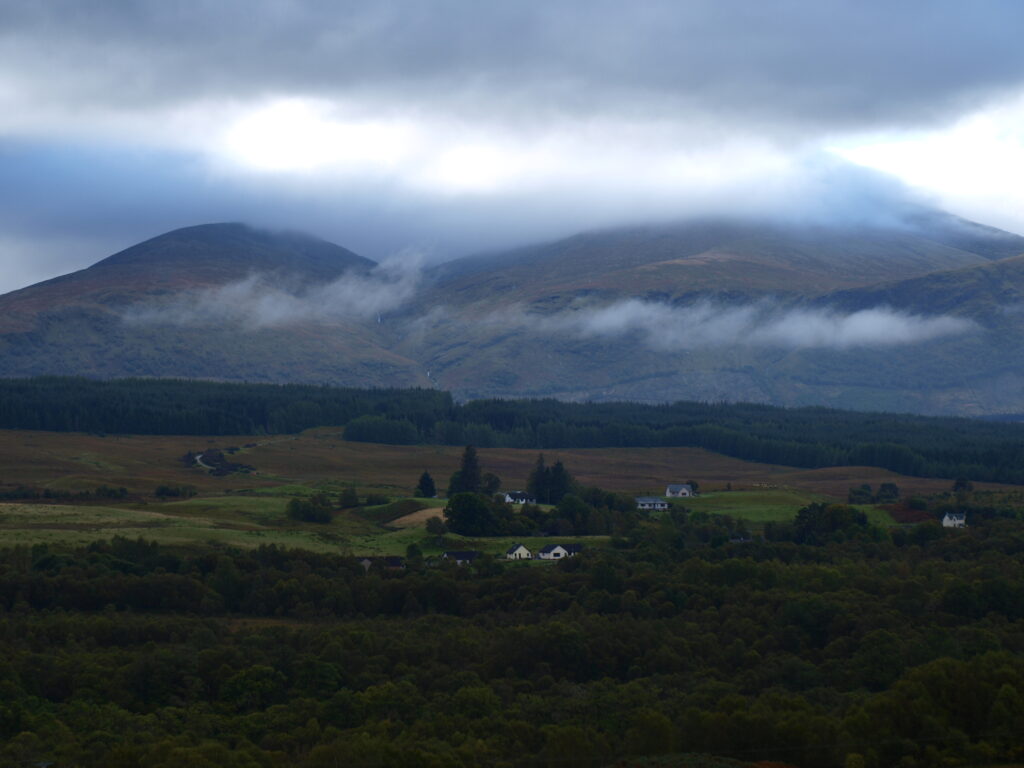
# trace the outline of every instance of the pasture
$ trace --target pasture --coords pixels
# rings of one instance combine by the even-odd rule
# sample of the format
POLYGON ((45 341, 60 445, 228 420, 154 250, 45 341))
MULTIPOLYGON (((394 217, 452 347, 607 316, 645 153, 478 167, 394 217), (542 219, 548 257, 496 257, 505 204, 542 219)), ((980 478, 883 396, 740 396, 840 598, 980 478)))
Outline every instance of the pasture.
MULTIPOLYGON (((265 544, 366 555, 401 554, 414 542, 427 554, 439 552, 441 547, 424 533, 425 520, 442 514, 443 499, 396 501, 410 496, 421 472, 428 470, 442 492, 459 463, 462 448, 447 446, 393 446, 343 441, 337 429, 321 428, 295 435, 247 437, 97 435, 0 430, 0 491, 23 485, 69 493, 91 491, 101 485, 128 489, 126 500, 69 500, 65 503, 0 503, 0 545, 79 544, 116 535, 153 539, 167 544, 254 547, 265 544), (390 498, 391 506, 338 512, 328 525, 297 522, 286 517, 287 499, 323 491, 336 492, 346 487, 390 498), (253 466, 253 472, 217 476, 180 460, 187 452, 230 451, 229 460, 253 466), (160 485, 194 487, 194 498, 161 501, 153 494, 160 485)), ((742 461, 694 448, 619 448, 545 451, 547 463, 560 459, 580 483, 629 494, 660 495, 668 483, 698 481, 703 495, 679 502, 690 509, 745 519, 757 528, 766 522, 790 520, 799 508, 813 501, 843 501, 850 486, 895 482, 905 495, 933 493, 950 488, 950 480, 912 478, 873 468, 843 467, 812 470, 742 461)), ((478 452, 483 469, 501 476, 504 489, 524 489, 538 451, 482 448, 478 452)), ((477 548, 494 554, 513 543, 492 538, 481 543, 449 536, 447 547, 477 548)), ((872 523, 892 524, 885 511, 865 506, 872 523)), ((523 540, 532 549, 553 540, 523 540)), ((978 484, 979 489, 1000 487, 993 484, 978 484)))

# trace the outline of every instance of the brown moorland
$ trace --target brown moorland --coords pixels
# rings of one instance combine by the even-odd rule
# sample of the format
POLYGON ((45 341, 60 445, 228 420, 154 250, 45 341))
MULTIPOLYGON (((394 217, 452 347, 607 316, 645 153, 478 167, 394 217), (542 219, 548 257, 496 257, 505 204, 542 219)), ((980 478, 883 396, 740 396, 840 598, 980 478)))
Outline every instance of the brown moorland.
MULTIPOLYGON (((20 484, 72 491, 89 490, 101 484, 126 487, 131 493, 150 494, 157 485, 194 485, 202 495, 247 489, 267 491, 281 485, 351 484, 397 496, 410 496, 422 470, 430 471, 442 493, 450 474, 458 467, 462 448, 453 446, 395 446, 344 441, 339 428, 320 428, 297 435, 263 436, 174 436, 96 435, 34 431, 0 430, 0 484, 7 487, 20 484), (239 447, 234 460, 255 467, 255 472, 214 477, 198 467, 186 467, 179 458, 186 452, 239 447)), ((873 467, 836 467, 813 470, 738 460, 696 448, 643 448, 566 449, 542 451, 549 463, 559 459, 580 482, 622 492, 659 493, 667 483, 697 480, 703 490, 723 489, 729 484, 735 490, 777 487, 842 498, 853 485, 895 482, 905 495, 934 493, 950 489, 951 479, 909 477, 873 467)), ((500 476, 506 489, 523 488, 539 450, 484 448, 478 450, 483 468, 500 476)), ((1016 488, 995 484, 977 483, 979 489, 1016 488)))

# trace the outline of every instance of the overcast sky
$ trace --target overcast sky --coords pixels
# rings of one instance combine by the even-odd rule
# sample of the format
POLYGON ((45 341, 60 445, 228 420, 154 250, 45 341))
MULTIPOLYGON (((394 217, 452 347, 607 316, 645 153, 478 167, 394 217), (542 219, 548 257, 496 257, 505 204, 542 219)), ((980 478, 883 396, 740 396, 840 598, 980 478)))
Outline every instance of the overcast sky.
POLYGON ((409 247, 439 259, 562 235, 593 226, 721 213, 867 222, 915 199, 997 226, 1024 232, 1024 4, 1016 0, 829 0, 610 2, 587 0, 300 2, 296 0, 0 0, 0 292, 85 266, 121 248, 175 227, 224 220, 308 231, 379 260, 409 247))

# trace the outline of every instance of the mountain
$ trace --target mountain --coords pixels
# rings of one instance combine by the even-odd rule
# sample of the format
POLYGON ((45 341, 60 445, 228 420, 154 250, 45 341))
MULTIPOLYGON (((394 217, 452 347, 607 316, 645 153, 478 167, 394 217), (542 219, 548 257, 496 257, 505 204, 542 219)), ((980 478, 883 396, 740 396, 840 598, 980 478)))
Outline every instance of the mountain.
POLYGON ((810 226, 721 219, 586 232, 551 243, 450 261, 422 273, 414 292, 412 275, 396 276, 340 246, 303 235, 266 232, 238 224, 212 224, 176 230, 127 249, 81 271, 0 296, 0 375, 181 376, 234 380, 327 382, 346 385, 439 386, 461 397, 550 396, 568 399, 743 400, 792 405, 819 404, 865 409, 974 414, 1024 411, 1024 373, 1017 339, 1024 338, 1024 238, 938 212, 920 211, 888 226, 810 226))
MULTIPOLYGON (((379 343, 373 325, 340 319, 297 327, 237 327, 219 322, 200 324, 129 322, 132 310, 165 306, 181 298, 242 282, 255 275, 298 291, 349 275, 367 275, 377 264, 329 242, 301 234, 264 231, 240 224, 223 223, 195 226, 168 232, 113 255, 85 269, 0 296, 0 374, 10 376, 66 373, 100 377, 135 376, 176 376, 257 381, 332 380, 347 382, 389 380, 400 386, 428 384, 417 363, 389 352, 379 343)), ((253 297, 241 294, 242 302, 253 297)))
MULTIPOLYGON (((707 400, 745 400, 790 405, 822 404, 867 409, 970 413, 1006 409, 1014 383, 1005 376, 1006 359, 973 369, 957 362, 997 353, 976 332, 892 347, 882 328, 875 344, 806 346, 780 343, 745 343, 744 331, 757 333, 759 317, 783 327, 801 317, 787 311, 811 313, 809 322, 832 320, 831 314, 881 307, 927 316, 942 315, 964 302, 1002 304, 1004 297, 982 280, 952 300, 935 301, 928 283, 964 280, 960 275, 1002 274, 1004 260, 1024 251, 1024 238, 943 214, 926 211, 895 227, 805 227, 721 221, 623 229, 586 234, 509 253, 474 257, 441 266, 417 313, 431 317, 412 342, 394 347, 409 355, 416 346, 435 383, 468 397, 529 395, 579 399, 671 400, 686 397, 707 400), (694 334, 724 337, 707 344, 677 338, 691 326, 694 334), (914 303, 908 293, 932 298, 914 303), (728 323, 741 327, 730 336, 728 323)), ((1012 330, 1000 336, 1001 349, 1015 349, 1012 330)))
POLYGON ((723 220, 617 229, 584 234, 511 252, 460 259, 438 267, 434 276, 444 292, 471 300, 497 291, 526 301, 567 292, 584 292, 678 297, 693 294, 817 293, 843 287, 854 287, 984 263, 1024 252, 1024 238, 953 217, 934 213, 920 214, 894 227, 802 226, 723 220))

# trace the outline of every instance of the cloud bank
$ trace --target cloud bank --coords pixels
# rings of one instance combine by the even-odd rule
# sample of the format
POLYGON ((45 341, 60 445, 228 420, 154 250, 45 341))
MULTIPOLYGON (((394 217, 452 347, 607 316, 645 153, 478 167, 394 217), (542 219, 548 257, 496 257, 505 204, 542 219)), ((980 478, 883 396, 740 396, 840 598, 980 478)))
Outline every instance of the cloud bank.
POLYGON ((369 320, 400 307, 414 294, 420 279, 420 258, 416 255, 407 254, 379 264, 368 275, 346 274, 331 283, 288 289, 287 280, 276 275, 254 274, 242 280, 215 287, 190 292, 166 302, 132 306, 122 316, 128 324, 149 325, 168 325, 199 328, 227 326, 238 330, 249 331, 307 323, 328 323, 369 320))
POLYGON ((629 298, 604 307, 562 311, 544 316, 519 312, 492 316, 491 322, 514 326, 547 335, 618 339, 633 337, 649 349, 663 352, 731 346, 845 350, 860 347, 901 346, 967 333, 978 328, 973 322, 950 316, 924 316, 902 313, 887 307, 879 307, 848 313, 824 309, 804 309, 784 308, 767 301, 741 305, 728 305, 705 301, 683 307, 629 298))
POLYGON ((314 233, 376 259, 411 245, 446 258, 538 242, 591 228, 713 215, 780 217, 800 221, 873 221, 902 204, 907 191, 823 159, 836 153, 935 190, 969 190, 973 208, 961 195, 938 198, 954 209, 1007 227, 1024 226, 1019 185, 1006 156, 1021 146, 1021 111, 996 110, 1024 93, 1024 5, 1014 0, 880 2, 789 0, 770 4, 724 0, 650 0, 632 5, 610 0, 527 0, 486 4, 471 0, 229 0, 187 3, 54 0, 43 3, 0 1, 0 236, 0 276, 0 292, 18 287, 38 274, 14 263, 27 251, 55 255, 49 277, 175 227, 226 220, 314 233), (989 113, 1001 135, 969 133, 951 149, 939 141, 918 157, 902 143, 922 144, 915 132, 944 132, 959 119, 989 113), (999 147, 987 162, 951 162, 967 147, 999 147))

